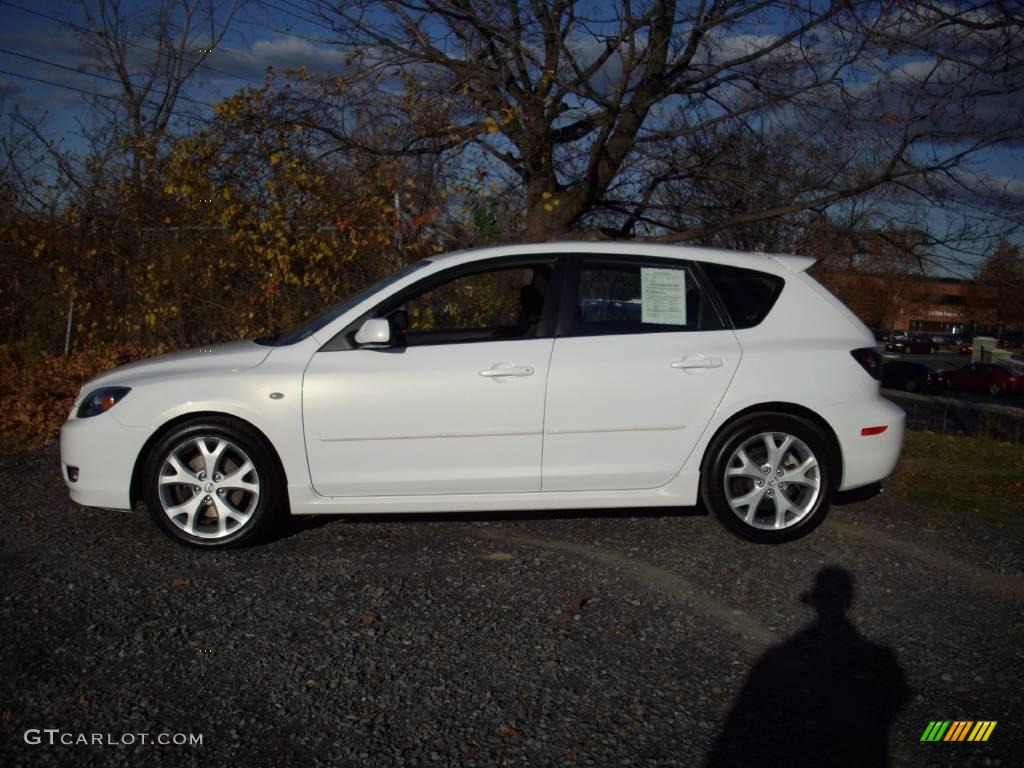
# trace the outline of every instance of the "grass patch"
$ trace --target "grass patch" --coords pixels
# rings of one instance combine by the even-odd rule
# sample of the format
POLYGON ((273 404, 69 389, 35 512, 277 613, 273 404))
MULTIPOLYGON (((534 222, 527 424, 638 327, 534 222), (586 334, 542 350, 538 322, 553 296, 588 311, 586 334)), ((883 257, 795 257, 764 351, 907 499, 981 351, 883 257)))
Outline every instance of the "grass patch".
POLYGON ((887 490, 899 499, 937 512, 980 515, 1005 523, 1024 524, 1024 447, 983 437, 941 435, 931 432, 907 431, 903 452, 894 474, 886 483, 887 490))

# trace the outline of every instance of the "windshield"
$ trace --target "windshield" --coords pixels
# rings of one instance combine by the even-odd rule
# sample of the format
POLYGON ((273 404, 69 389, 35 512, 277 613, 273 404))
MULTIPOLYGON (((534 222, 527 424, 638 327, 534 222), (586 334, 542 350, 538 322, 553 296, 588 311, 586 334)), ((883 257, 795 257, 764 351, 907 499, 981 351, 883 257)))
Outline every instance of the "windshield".
POLYGON ((309 337, 354 307, 374 293, 380 290, 429 264, 426 260, 416 262, 391 275, 322 312, 304 321, 297 326, 285 332, 255 339, 257 343, 270 346, 284 346, 294 344, 309 337))

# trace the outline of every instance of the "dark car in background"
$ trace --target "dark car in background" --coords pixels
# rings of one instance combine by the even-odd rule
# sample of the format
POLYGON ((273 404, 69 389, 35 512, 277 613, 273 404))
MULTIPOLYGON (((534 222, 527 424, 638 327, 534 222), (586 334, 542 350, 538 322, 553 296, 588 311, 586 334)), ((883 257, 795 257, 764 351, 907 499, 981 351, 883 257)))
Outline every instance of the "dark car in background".
POLYGON ((885 362, 882 368, 882 388, 904 390, 908 392, 934 392, 944 389, 946 385, 944 376, 941 372, 933 370, 924 364, 900 360, 891 360, 885 362))
POLYGON ((959 369, 946 372, 945 379, 949 388, 954 389, 986 393, 993 395, 1005 394, 1019 394, 1024 392, 1024 374, 1005 365, 986 363, 973 363, 959 369))
POLYGON ((931 336, 919 334, 915 334, 902 339, 895 337, 891 338, 886 345, 886 350, 891 352, 915 354, 933 354, 939 350, 939 345, 932 340, 931 336))

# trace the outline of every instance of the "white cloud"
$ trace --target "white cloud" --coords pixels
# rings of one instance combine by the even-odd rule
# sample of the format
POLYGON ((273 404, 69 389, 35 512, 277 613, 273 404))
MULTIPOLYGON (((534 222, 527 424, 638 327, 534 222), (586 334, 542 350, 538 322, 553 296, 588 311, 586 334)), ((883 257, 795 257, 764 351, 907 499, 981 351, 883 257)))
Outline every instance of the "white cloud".
MULTIPOLYGON (((278 70, 306 66, 312 72, 320 74, 340 74, 347 70, 345 55, 337 48, 315 45, 307 40, 282 34, 277 38, 254 41, 248 49, 221 47, 208 60, 211 65, 242 76, 257 80, 261 80, 267 67, 271 66, 278 70)), ((212 79, 218 77, 216 72, 210 73, 212 79)))

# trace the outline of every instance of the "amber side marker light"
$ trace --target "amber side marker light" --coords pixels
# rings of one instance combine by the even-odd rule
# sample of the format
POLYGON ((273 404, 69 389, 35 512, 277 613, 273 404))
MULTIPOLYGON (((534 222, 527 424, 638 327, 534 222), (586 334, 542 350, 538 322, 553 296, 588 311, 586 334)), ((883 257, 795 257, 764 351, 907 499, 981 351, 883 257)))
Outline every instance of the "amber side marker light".
POLYGON ((861 429, 861 436, 869 436, 881 434, 887 430, 887 425, 881 425, 883 426, 865 427, 861 429))

